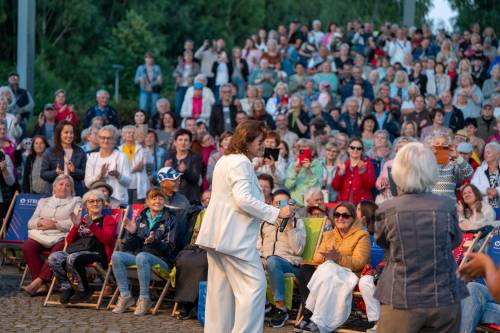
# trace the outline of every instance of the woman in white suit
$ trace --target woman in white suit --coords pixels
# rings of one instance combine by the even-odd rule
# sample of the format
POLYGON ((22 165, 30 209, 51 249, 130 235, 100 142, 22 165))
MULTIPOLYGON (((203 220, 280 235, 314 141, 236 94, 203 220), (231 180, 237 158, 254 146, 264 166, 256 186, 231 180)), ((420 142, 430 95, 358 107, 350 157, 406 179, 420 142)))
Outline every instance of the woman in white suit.
POLYGON ((207 250, 208 268, 208 284, 205 320, 205 332, 216 333, 262 332, 263 328, 265 301, 266 281, 260 258, 256 246, 261 219, 273 223, 281 223, 282 219, 290 217, 295 211, 290 205, 280 209, 264 203, 264 197, 251 162, 254 157, 262 157, 264 151, 263 140, 264 124, 257 121, 249 120, 238 125, 227 150, 216 164, 213 176, 211 201, 206 211, 196 244, 207 250))

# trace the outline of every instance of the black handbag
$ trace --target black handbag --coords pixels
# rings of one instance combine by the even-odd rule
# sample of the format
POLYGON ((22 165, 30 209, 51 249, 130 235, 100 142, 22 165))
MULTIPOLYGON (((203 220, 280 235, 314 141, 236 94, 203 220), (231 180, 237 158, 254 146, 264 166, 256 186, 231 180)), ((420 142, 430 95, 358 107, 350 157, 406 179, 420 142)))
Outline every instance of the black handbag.
POLYGON ((162 88, 162 85, 158 84, 152 84, 151 87, 153 93, 160 93, 162 88))
POLYGON ((67 247, 66 252, 69 254, 85 251, 94 252, 99 252, 98 242, 96 238, 94 237, 83 237, 78 239, 67 247))

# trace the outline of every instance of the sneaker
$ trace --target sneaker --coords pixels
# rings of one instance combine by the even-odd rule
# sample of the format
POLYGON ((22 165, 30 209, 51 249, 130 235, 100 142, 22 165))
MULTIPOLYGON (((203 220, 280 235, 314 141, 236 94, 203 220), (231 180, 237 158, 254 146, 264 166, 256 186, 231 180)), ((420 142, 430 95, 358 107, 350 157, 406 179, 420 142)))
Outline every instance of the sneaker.
POLYGON ((135 299, 130 295, 126 298, 119 296, 119 297, 118 301, 115 307, 112 311, 114 313, 123 313, 128 310, 127 309, 135 304, 135 299))
POLYGON ((312 321, 310 321, 306 326, 305 328, 304 326, 303 332, 319 332, 319 329, 316 324, 312 321))
POLYGON ((139 316, 143 316, 147 314, 152 304, 150 299, 149 298, 139 297, 138 302, 137 300, 136 308, 134 312, 134 315, 139 316))
POLYGON ((86 289, 88 290, 78 291, 74 296, 73 295, 69 301, 70 303, 74 303, 87 302, 92 297, 93 293, 94 292, 90 289, 86 289))
POLYGON ((376 333, 377 331, 377 325, 376 323, 373 327, 366 330, 366 333, 376 333))
POLYGON ((75 293, 74 289, 70 287, 71 288, 62 290, 60 297, 60 303, 62 304, 66 304, 68 303, 70 299, 75 293))
POLYGON ((294 332, 299 333, 303 332, 303 329, 308 325, 309 321, 307 320, 301 320, 299 323, 294 326, 294 332))
POLYGON ((285 326, 287 319, 288 321, 289 316, 288 311, 287 313, 286 309, 277 309, 274 314, 270 322, 270 326, 274 328, 279 328, 285 326))

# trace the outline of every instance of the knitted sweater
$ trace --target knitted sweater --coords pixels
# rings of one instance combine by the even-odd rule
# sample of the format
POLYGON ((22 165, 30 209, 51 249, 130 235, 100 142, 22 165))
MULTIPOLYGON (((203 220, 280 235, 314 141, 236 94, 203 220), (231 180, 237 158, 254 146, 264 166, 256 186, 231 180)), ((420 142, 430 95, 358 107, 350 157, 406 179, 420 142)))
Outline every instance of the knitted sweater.
POLYGON ((432 193, 439 195, 446 195, 455 200, 456 200, 456 196, 455 191, 456 187, 460 184, 466 179, 472 176, 474 171, 467 161, 466 161, 460 156, 454 161, 450 161, 447 165, 443 166, 439 166, 439 173, 438 180, 432 189, 432 193))

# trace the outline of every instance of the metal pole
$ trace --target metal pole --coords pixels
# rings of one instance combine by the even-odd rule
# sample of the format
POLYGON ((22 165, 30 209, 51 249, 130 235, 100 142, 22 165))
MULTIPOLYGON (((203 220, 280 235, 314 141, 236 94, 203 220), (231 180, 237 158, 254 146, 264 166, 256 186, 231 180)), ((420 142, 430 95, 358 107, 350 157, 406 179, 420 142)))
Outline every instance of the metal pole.
POLYGON ((124 67, 123 65, 117 64, 113 64, 112 67, 114 69, 115 73, 115 82, 114 89, 115 87, 114 96, 115 102, 118 103, 120 98, 119 95, 120 74, 120 72, 124 67))
POLYGON ((403 25, 409 27, 414 26, 415 24, 415 0, 404 0, 403 17, 403 25))
POLYGON ((17 62, 17 70, 20 76, 20 87, 27 89, 34 97, 34 81, 35 75, 34 71, 35 51, 35 29, 36 19, 35 15, 36 9, 36 0, 18 0, 18 29, 17 62))

